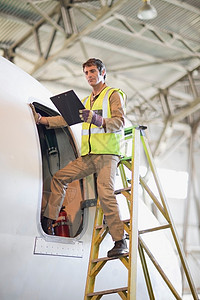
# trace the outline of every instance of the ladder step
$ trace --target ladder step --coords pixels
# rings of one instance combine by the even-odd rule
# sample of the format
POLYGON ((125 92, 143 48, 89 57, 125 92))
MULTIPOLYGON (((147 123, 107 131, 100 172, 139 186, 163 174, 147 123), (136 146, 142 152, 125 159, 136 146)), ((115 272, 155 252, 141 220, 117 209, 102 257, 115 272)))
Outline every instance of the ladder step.
MULTIPOLYGON (((99 228, 99 230, 103 228, 103 227, 106 228, 107 228, 107 224, 105 223, 106 224, 101 225, 103 224, 99 225, 98 225, 94 228, 98 230, 99 228)), ((127 220, 122 220, 123 223, 126 224, 130 223, 130 219, 125 219, 127 220)))
POLYGON ((125 157, 120 159, 120 162, 126 161, 130 161, 128 162, 132 161, 132 156, 128 156, 130 157, 125 157))
POLYGON ((125 253, 119 256, 109 257, 103 257, 96 259, 92 260, 92 263, 96 263, 102 261, 108 261, 118 259, 121 257, 125 257, 129 256, 129 253, 125 253))
POLYGON ((125 292, 129 289, 127 287, 123 287, 121 288, 113 289, 101 291, 91 293, 87 294, 88 297, 99 296, 103 295, 107 295, 121 292, 125 292))
POLYGON ((122 193, 124 191, 131 191, 131 187, 127 187, 127 188, 120 189, 115 191, 115 193, 116 195, 122 193))

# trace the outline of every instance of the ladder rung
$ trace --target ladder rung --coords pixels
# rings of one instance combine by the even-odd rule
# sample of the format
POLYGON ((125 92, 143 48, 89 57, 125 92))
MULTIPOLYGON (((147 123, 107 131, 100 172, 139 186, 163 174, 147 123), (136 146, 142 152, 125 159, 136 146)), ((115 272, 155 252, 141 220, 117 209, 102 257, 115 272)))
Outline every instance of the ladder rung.
POLYGON ((102 261, 107 261, 122 258, 120 257, 124 257, 129 256, 129 253, 125 253, 119 256, 107 257, 103 257, 96 259, 92 260, 92 263, 96 263, 102 261))
MULTIPOLYGON (((94 228, 97 230, 99 230, 103 228, 104 227, 106 229, 108 227, 107 224, 102 224, 104 225, 100 224, 102 225, 98 225, 94 228)), ((125 219, 127 220, 122 220, 122 221, 124 224, 129 223, 130 223, 130 219, 125 219)))
POLYGON ((121 292, 125 292, 129 289, 127 287, 123 287, 121 288, 113 289, 101 291, 90 293, 86 295, 89 297, 96 296, 112 294, 121 292))
POLYGON ((131 191, 131 187, 127 187, 127 188, 120 189, 115 191, 115 193, 116 195, 122 193, 124 191, 131 191))
POLYGON ((120 159, 120 162, 127 161, 132 161, 132 156, 128 156, 130 157, 125 157, 120 159))
POLYGON ((167 225, 163 225, 150 228, 143 230, 139 230, 139 234, 142 234, 156 231, 170 228, 170 224, 165 224, 167 225))

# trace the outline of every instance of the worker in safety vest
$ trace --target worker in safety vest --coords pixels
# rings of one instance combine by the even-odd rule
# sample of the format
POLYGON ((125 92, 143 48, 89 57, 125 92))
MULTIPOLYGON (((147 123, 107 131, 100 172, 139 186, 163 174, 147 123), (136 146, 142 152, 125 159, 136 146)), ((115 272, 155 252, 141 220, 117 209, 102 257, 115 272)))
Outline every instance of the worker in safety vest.
MULTIPOLYGON (((79 180, 91 174, 96 173, 97 177, 97 191, 101 206, 103 210, 110 233, 114 242, 114 247, 107 253, 108 257, 118 256, 128 252, 126 241, 124 237, 124 228, 123 223, 120 219, 119 210, 114 190, 116 170, 122 153, 120 144, 123 140, 125 97, 124 93, 119 89, 108 87, 105 82, 106 74, 106 69, 102 61, 98 59, 92 58, 83 64, 83 71, 88 82, 92 89, 92 93, 87 97, 81 100, 86 108, 80 111, 80 116, 83 121, 82 128, 81 156, 54 174, 51 183, 51 192, 48 200, 48 204, 44 212, 42 222, 44 231, 48 234, 53 234, 52 222, 57 219, 61 208, 68 183, 78 179, 79 180)), ((52 128, 67 126, 66 122, 62 116, 48 117, 43 117, 36 112, 32 106, 37 124, 42 124, 52 128)))

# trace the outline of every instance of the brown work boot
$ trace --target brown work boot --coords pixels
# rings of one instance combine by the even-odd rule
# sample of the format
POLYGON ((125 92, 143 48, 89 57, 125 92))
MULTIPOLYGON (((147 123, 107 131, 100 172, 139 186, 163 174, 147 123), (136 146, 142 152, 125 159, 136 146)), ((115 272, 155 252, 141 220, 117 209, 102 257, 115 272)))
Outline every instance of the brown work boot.
POLYGON ((124 239, 123 239, 119 241, 115 241, 115 243, 114 247, 110 250, 108 251, 107 256, 110 257, 118 256, 122 255, 126 253, 128 253, 129 249, 128 251, 126 240, 124 239))
POLYGON ((42 217, 41 223, 42 225, 42 227, 45 233, 49 235, 54 235, 55 233, 54 234, 53 222, 55 221, 46 217, 42 217))

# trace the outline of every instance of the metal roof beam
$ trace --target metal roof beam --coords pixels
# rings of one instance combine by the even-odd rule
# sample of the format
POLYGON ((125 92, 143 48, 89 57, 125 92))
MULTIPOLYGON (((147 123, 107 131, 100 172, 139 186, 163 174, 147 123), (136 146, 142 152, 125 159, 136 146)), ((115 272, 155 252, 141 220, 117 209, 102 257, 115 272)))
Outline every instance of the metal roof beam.
POLYGON ((37 11, 38 14, 42 16, 45 21, 46 19, 46 22, 52 25, 55 29, 59 31, 63 34, 65 34, 65 33, 64 29, 60 26, 47 14, 36 5, 34 3, 30 2, 29 3, 33 9, 37 11))
POLYGON ((199 97, 195 99, 191 104, 184 108, 178 113, 177 113, 170 117, 171 121, 172 122, 178 122, 189 116, 195 112, 200 109, 200 97, 199 97))
POLYGON ((190 5, 191 4, 186 3, 182 0, 162 0, 168 3, 172 4, 185 9, 194 13, 200 14, 200 9, 198 7, 190 5))
MULTIPOLYGON (((16 48, 18 47, 26 41, 29 37, 33 35, 34 30, 36 30, 41 26, 46 23, 46 20, 43 18, 35 24, 29 29, 25 35, 24 35, 10 46, 9 49, 9 51, 11 51, 16 48)), ((49 15, 49 17, 51 17, 57 13, 57 8, 59 7, 59 3, 52 11, 49 15)))
MULTIPOLYGON (((196 54, 195 50, 190 47, 186 41, 186 37, 184 37, 181 35, 177 33, 172 32, 157 28, 154 26, 150 24, 143 24, 142 22, 143 28, 138 32, 136 32, 133 27, 133 26, 129 24, 128 20, 129 19, 124 16, 118 13, 115 13, 115 17, 123 23, 125 27, 129 29, 129 31, 136 34, 136 35, 140 35, 144 34, 147 30, 151 31, 155 36, 157 39, 157 40, 170 46, 175 40, 182 42, 182 44, 192 52, 195 52, 196 54), (170 42, 166 41, 160 34, 162 32, 172 37, 170 42)), ((135 21, 135 25, 138 25, 138 22, 135 21)), ((196 41, 197 45, 199 45, 198 41, 196 41)), ((179 48, 177 47, 177 49, 181 49, 179 48)))
POLYGON ((31 24, 27 22, 25 18, 19 17, 15 17, 17 16, 12 15, 2 12, 0 12, 0 17, 6 20, 9 20, 18 24, 22 24, 25 25, 23 24, 27 25, 31 25, 31 24))
POLYGON ((153 63, 155 62, 155 58, 152 56, 148 54, 144 54, 140 52, 120 46, 116 45, 103 41, 98 40, 87 36, 85 36, 84 38, 83 36, 82 42, 83 40, 85 44, 86 43, 90 45, 94 45, 104 49, 108 49, 110 51, 115 52, 121 54, 127 55, 144 61, 153 62, 153 63))
MULTIPOLYGON (((162 87, 160 87, 160 89, 164 89, 174 87, 175 85, 176 84, 186 77, 187 75, 187 73, 183 74, 182 74, 175 79, 177 80, 171 80, 171 82, 166 82, 164 85, 162 82, 162 87)), ((197 65, 191 69, 190 72, 192 72, 200 67, 200 63, 197 63, 199 64, 195 64, 197 65)), ((151 100, 152 99, 157 96, 158 96, 160 92, 158 92, 151 96, 151 100)))
POLYGON ((42 68, 48 63, 57 59, 62 52, 76 43, 80 41, 80 39, 94 30, 100 26, 102 22, 112 15, 115 10, 119 9, 122 5, 128 1, 129 0, 117 0, 113 5, 112 7, 108 7, 108 6, 101 8, 98 13, 98 17, 93 21, 84 29, 80 32, 72 35, 68 38, 65 41, 58 51, 46 60, 41 60, 39 59, 34 68, 31 74, 36 76, 36 72, 42 68))
MULTIPOLYGON (((126 31, 122 29, 117 28, 111 25, 105 24, 103 26, 110 30, 123 34, 129 35, 129 36, 137 38, 143 40, 147 42, 150 42, 156 45, 157 45, 169 48, 170 49, 175 50, 180 53, 182 53, 196 57, 200 58, 200 53, 193 51, 189 50, 187 46, 187 49, 183 49, 175 46, 173 44, 163 40, 162 42, 161 39, 152 39, 148 37, 141 35, 144 33, 144 29, 140 32, 135 33, 133 28, 133 32, 128 31, 128 30, 126 31)), ((175 36, 174 39, 172 42, 177 39, 178 40, 175 36)), ((148 30, 148 28, 145 29, 148 30)), ((152 32, 152 29, 151 30, 152 32)))

